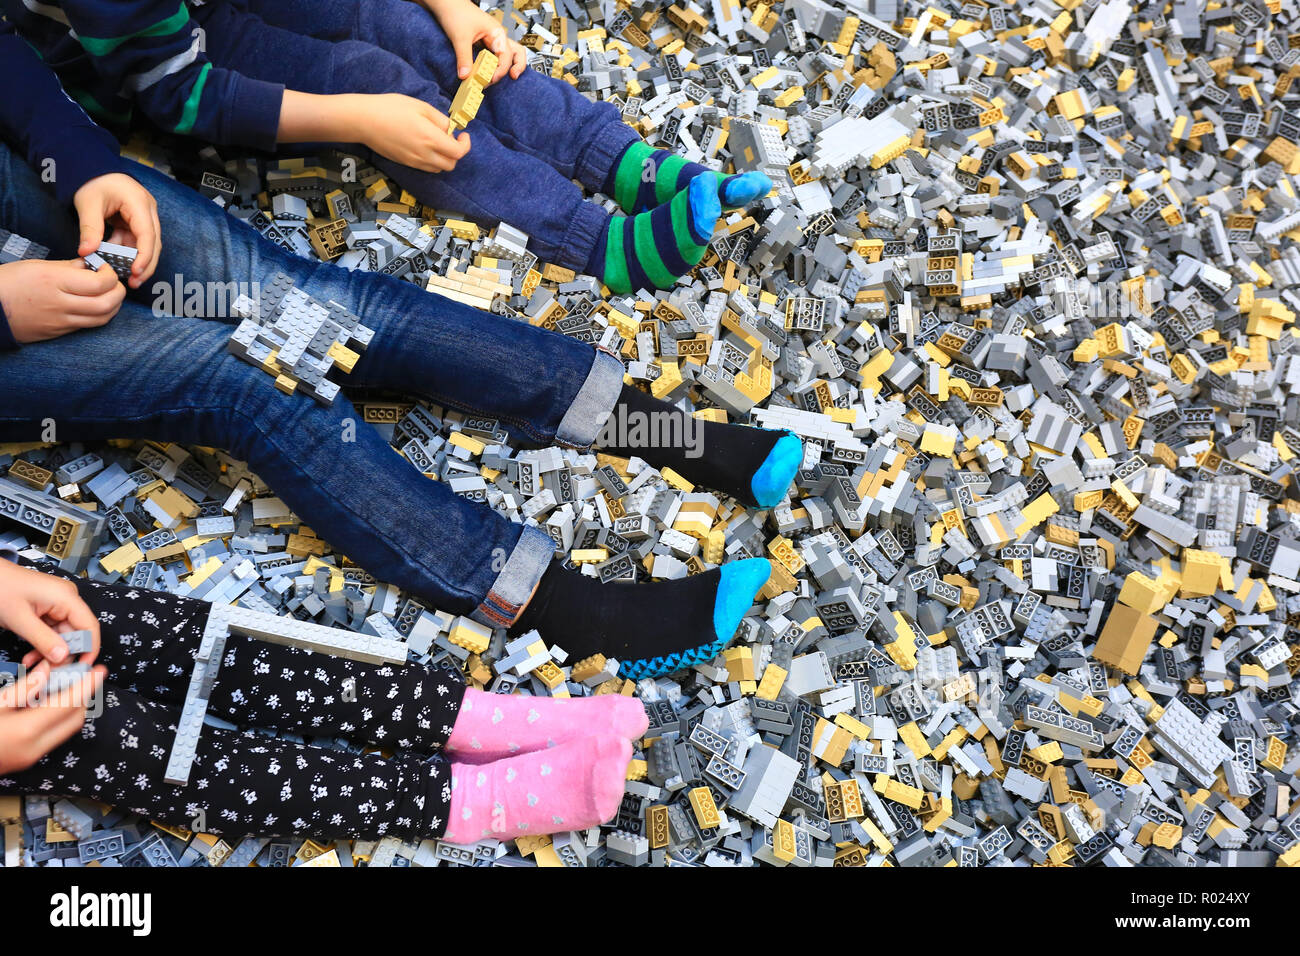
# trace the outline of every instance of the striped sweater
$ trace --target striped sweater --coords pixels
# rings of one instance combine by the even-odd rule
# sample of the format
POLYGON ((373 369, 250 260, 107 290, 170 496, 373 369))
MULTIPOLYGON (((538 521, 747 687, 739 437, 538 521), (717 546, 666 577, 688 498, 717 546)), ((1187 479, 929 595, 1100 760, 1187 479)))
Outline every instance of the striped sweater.
POLYGON ((133 106, 161 128, 216 144, 236 144, 268 150, 274 148, 284 87, 214 66, 203 51, 202 32, 194 25, 184 0, 0 0, 4 16, 59 75, 70 95, 101 121, 128 122, 133 106))

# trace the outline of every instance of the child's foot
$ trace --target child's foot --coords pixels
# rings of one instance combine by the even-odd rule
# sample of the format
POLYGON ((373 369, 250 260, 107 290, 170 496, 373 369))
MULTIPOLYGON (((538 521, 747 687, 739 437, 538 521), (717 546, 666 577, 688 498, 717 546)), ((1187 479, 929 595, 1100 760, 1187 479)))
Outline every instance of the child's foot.
POLYGON ((549 698, 521 695, 490 694, 469 687, 465 693, 453 731, 444 747, 446 752, 465 762, 481 763, 516 754, 543 750, 592 733, 594 727, 631 740, 640 739, 649 725, 644 707, 638 699, 611 694, 588 698, 549 698))
POLYGON ((506 758, 480 765, 452 762, 450 819, 443 839, 452 843, 472 843, 485 839, 510 840, 522 836, 584 829, 607 822, 615 816, 624 792, 626 772, 633 751, 629 740, 621 735, 603 734, 577 739, 544 751, 506 758))
POLYGON ((612 217, 597 242, 588 272, 599 277, 615 293, 627 293, 641 289, 668 288, 702 260, 722 208, 710 175, 703 175, 665 204, 630 217, 612 217))
POLYGON ((546 641, 561 645, 573 659, 602 653, 621 662, 620 675, 632 679, 656 676, 713 660, 733 638, 737 628, 772 570, 766 559, 757 558, 728 563, 718 568, 682 579, 644 584, 621 582, 604 583, 553 563, 547 571, 511 633, 536 629, 546 641))
POLYGON ((639 457, 658 469, 668 467, 695 484, 724 492, 751 506, 767 508, 780 504, 803 461, 803 444, 792 432, 761 429, 737 424, 709 422, 694 417, 627 384, 597 443, 605 452, 624 457, 639 457))
POLYGON ((770 192, 773 182, 765 175, 756 171, 726 177, 702 165, 690 162, 667 150, 656 150, 644 143, 632 143, 614 166, 602 191, 613 198, 625 213, 636 214, 667 202, 699 176, 706 173, 714 175, 724 210, 739 208, 770 192))

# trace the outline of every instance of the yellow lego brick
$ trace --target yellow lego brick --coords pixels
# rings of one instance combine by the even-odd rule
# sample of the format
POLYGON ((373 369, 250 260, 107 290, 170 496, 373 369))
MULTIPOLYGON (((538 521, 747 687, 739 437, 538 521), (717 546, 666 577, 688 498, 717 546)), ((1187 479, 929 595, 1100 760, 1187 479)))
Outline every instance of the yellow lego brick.
POLYGON ((926 739, 915 722, 911 722, 898 728, 898 734, 905 744, 918 760, 931 755, 931 749, 926 739))
POLYGON ((598 653, 575 663, 571 669, 571 678, 578 683, 589 679, 604 671, 607 661, 605 655, 598 653))
POLYGON ((702 830, 715 828, 720 826, 721 821, 719 813, 711 793, 707 787, 698 787, 689 791, 688 798, 698 824, 702 830))
POLYGON ((564 675, 560 668, 552 661, 547 661, 532 671, 533 675, 539 679, 549 689, 554 690, 564 683, 564 675))
POLYGON ((854 736, 862 740, 869 739, 871 732, 871 728, 855 718, 845 713, 841 713, 836 715, 834 722, 839 726, 854 736))
POLYGON ((1215 552, 1184 548, 1181 557, 1182 564, 1179 597, 1197 597, 1213 595, 1219 586, 1221 574, 1224 568, 1224 558, 1215 552))
POLYGON ((448 634, 448 640, 452 643, 476 654, 482 654, 488 649, 492 636, 492 629, 476 622, 463 617, 458 619, 448 634))
POLYGON ((788 674, 786 670, 775 664, 768 664, 764 670, 762 679, 757 687, 755 695, 760 698, 774 701, 778 696, 788 674))
POLYGON ((111 574, 125 575, 138 563, 144 559, 144 555, 134 541, 129 541, 100 559, 100 565, 107 572, 111 574))
POLYGON ((666 467, 661 469, 660 473, 663 478, 670 486, 689 493, 694 491, 695 486, 672 469, 673 468, 666 467))
POLYGON ((1162 609, 1173 596, 1177 588, 1177 582, 1164 574, 1159 578, 1153 579, 1135 570, 1126 577, 1118 598, 1120 602, 1147 614, 1153 614, 1162 609))
POLYGON ((465 449, 474 455, 480 455, 483 451, 486 445, 481 440, 465 434, 462 432, 452 432, 448 439, 449 443, 457 447, 465 449))

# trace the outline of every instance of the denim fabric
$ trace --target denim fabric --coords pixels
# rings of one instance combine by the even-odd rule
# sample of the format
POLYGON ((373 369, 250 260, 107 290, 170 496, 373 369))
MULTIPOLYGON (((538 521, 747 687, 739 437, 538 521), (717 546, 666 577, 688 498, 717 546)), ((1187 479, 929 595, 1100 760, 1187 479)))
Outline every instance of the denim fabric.
MULTIPOLYGON (((487 90, 476 118, 467 126, 472 148, 450 173, 426 173, 374 156, 374 163, 426 205, 458 211, 484 222, 504 221, 530 234, 530 249, 545 261, 578 271, 584 270, 609 215, 599 206, 586 200, 575 178, 588 190, 600 190, 614 162, 629 143, 640 139, 610 103, 590 101, 570 85, 528 68, 517 80, 507 76, 487 90)), ((403 0, 244 0, 195 8, 194 15, 205 28, 208 55, 216 64, 258 79, 284 83, 294 90, 318 94, 397 92, 420 98, 446 113, 460 83, 453 47, 433 16, 419 4, 403 0)))
MULTIPOLYGON (((129 171, 157 198, 164 252, 153 280, 128 298, 120 314, 106 326, 0 354, 0 441, 31 440, 39 436, 43 419, 54 419, 59 441, 140 438, 220 446, 248 463, 307 523, 372 573, 432 600, 438 607, 495 624, 513 620, 536 586, 554 548, 544 531, 516 524, 428 479, 398 456, 343 396, 327 409, 305 397, 279 393, 270 376, 227 353, 231 319, 157 314, 154 305, 166 287, 193 283, 259 283, 282 271, 314 298, 338 301, 375 330, 374 341, 343 383, 394 389, 499 420, 522 445, 589 444, 621 390, 621 366, 615 357, 564 336, 456 303, 388 277, 345 270, 289 254, 202 197, 146 167, 128 163, 129 171), (573 409, 592 409, 596 421, 571 421, 573 409)), ((78 236, 75 218, 51 196, 23 160, 0 145, 0 226, 50 247, 55 258, 73 258, 78 236)))

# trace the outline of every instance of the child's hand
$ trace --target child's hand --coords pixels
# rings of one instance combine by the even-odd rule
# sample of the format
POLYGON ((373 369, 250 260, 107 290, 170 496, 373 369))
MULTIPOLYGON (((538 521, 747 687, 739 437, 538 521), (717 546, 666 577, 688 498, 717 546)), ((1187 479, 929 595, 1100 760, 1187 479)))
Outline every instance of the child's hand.
POLYGON ((470 75, 474 59, 473 48, 476 43, 481 43, 498 57, 499 61, 491 82, 496 83, 508 73, 516 80, 527 66, 527 51, 521 44, 509 39, 502 24, 482 10, 470 0, 425 0, 425 5, 431 10, 451 42, 456 53, 459 77, 463 80, 470 75))
POLYGON ((96 272, 88 270, 80 260, 59 261, 21 260, 0 266, 0 308, 4 311, 15 339, 20 343, 31 343, 55 338, 79 329, 103 326, 116 315, 127 292, 110 267, 105 265, 96 272))
POLYGON ((68 662, 68 646, 59 634, 72 630, 86 630, 92 633, 92 648, 79 659, 84 663, 92 663, 97 655, 100 643, 100 626, 96 615, 82 599, 75 584, 69 580, 20 566, 7 560, 0 559, 0 626, 13 632, 31 644, 35 650, 24 659, 24 666, 33 666, 41 658, 56 666, 68 662))
POLYGON ((94 251, 105 238, 105 223, 114 228, 109 241, 138 249, 138 253, 132 266, 129 287, 138 289, 153 273, 161 253, 161 231, 154 197, 128 174, 112 173, 89 180, 74 194, 73 201, 80 220, 80 241, 77 254, 84 256, 94 251))
POLYGON ((428 172, 442 172, 454 169, 458 160, 466 155, 470 148, 469 134, 464 132, 455 138, 447 132, 449 117, 423 101, 407 95, 393 93, 363 96, 364 104, 357 117, 365 145, 391 160, 428 172))
POLYGON ((81 685, 37 703, 36 696, 47 683, 50 671, 48 662, 43 661, 13 684, 0 690, 0 776, 28 768, 79 731, 85 722, 87 704, 102 685, 105 669, 99 666, 86 673, 81 685))

